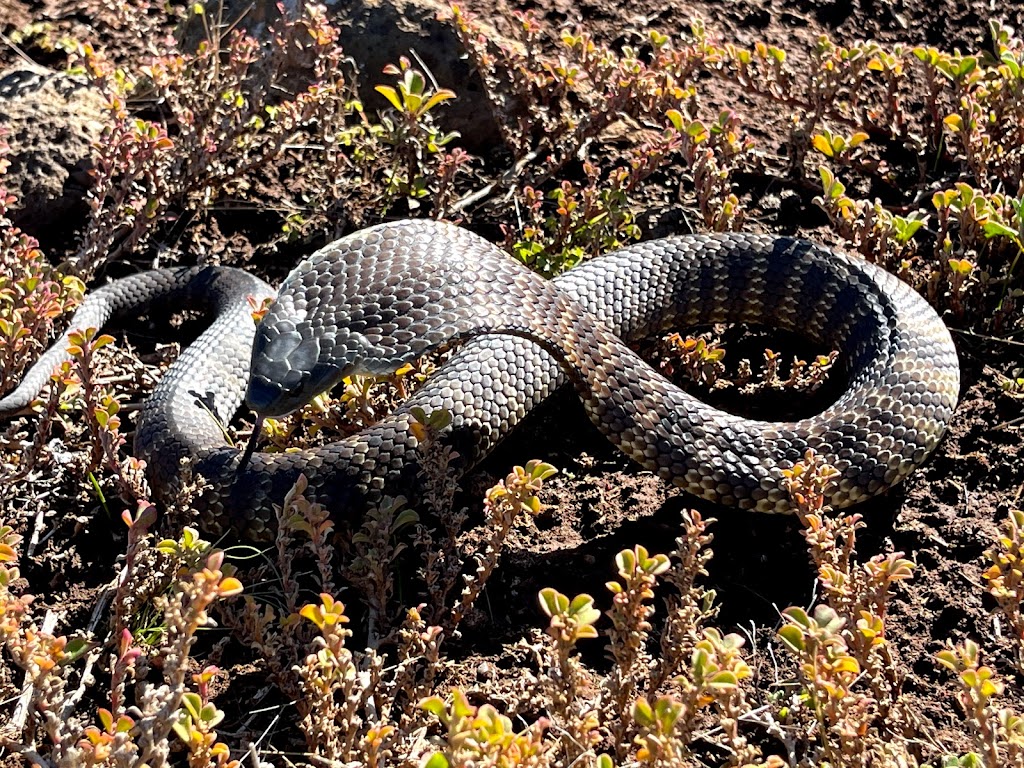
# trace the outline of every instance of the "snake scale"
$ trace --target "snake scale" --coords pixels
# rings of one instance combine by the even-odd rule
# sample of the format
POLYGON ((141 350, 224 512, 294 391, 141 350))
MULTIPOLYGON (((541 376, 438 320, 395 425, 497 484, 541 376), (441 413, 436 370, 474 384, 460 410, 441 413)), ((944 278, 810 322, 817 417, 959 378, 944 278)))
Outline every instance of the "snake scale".
MULTIPOLYGON (((812 449, 841 471, 827 501, 837 507, 853 504, 899 483, 937 445, 955 409, 961 376, 949 332, 932 308, 905 283, 871 263, 800 239, 751 234, 684 235, 639 243, 589 261, 548 282, 484 239, 451 224, 414 220, 382 224, 342 238, 309 256, 288 275, 262 322, 255 329, 246 299, 274 296, 272 287, 243 271, 221 267, 179 267, 145 272, 97 288, 78 309, 70 327, 100 326, 112 316, 144 312, 156 299, 209 312, 213 322, 175 361, 141 409, 133 446, 158 494, 172 498, 179 489, 182 458, 210 482, 199 503, 202 526, 214 533, 228 529, 257 541, 270 535, 274 509, 301 472, 310 480, 307 495, 341 515, 357 513, 387 495, 416 492, 419 475, 416 438, 410 428, 412 408, 448 409, 465 470, 481 459, 533 409, 567 379, 573 383, 592 421, 610 441, 638 463, 696 496, 728 506, 765 512, 789 511, 780 472, 812 449), (717 410, 671 384, 634 353, 627 343, 671 329, 737 321, 793 330, 838 350, 849 386, 833 405, 814 417, 787 423, 749 420, 717 410), (242 451, 228 444, 222 428, 244 400, 260 416, 285 415, 350 374, 391 372, 410 360, 461 340, 465 342, 405 404, 368 430, 321 448, 281 453, 255 452, 241 468, 242 451)), ((0 415, 27 407, 64 353, 65 338, 31 368, 18 388, 0 401, 0 415)))

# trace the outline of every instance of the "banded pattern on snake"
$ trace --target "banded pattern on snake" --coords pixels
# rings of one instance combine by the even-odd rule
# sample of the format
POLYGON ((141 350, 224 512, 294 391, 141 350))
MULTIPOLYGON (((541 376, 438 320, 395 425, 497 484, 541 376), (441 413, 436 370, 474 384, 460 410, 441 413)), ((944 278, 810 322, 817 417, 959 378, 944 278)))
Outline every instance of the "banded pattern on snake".
MULTIPOLYGON (((639 243, 592 260, 548 282, 481 237, 449 224, 418 220, 381 224, 338 240, 307 258, 287 277, 260 327, 254 329, 246 299, 274 295, 269 285, 238 269, 208 267, 161 269, 117 281, 92 292, 72 319, 71 328, 102 325, 113 314, 139 313, 158 298, 207 309, 216 319, 182 354, 143 406, 135 436, 135 454, 146 461, 153 489, 166 497, 176 494, 183 457, 210 483, 201 501, 202 524, 211 534, 229 528, 249 539, 267 538, 273 510, 301 472, 309 479, 308 495, 340 515, 357 513, 386 494, 415 493, 418 481, 417 440, 410 429, 411 409, 448 409, 467 469, 482 458, 534 408, 567 379, 574 384, 590 418, 611 441, 637 462, 694 495, 729 506, 766 512, 786 512, 790 503, 780 484, 781 472, 811 448, 841 471, 827 501, 840 508, 877 494, 901 481, 938 443, 956 406, 960 381, 957 357, 948 331, 934 310, 907 285, 875 265, 804 240, 749 234, 686 235, 639 243), (799 332, 837 349, 850 385, 833 405, 817 416, 788 423, 754 421, 718 411, 669 383, 633 352, 626 343, 672 328, 731 322, 758 323, 799 332), (243 400, 261 415, 284 415, 350 374, 391 372, 405 362, 461 339, 467 342, 395 414, 361 433, 322 448, 291 453, 256 453, 240 468, 241 450, 227 445, 222 428, 243 400)), ((63 352, 64 339, 41 358, 16 390, 0 401, 0 415, 23 409, 35 397, 63 352)))

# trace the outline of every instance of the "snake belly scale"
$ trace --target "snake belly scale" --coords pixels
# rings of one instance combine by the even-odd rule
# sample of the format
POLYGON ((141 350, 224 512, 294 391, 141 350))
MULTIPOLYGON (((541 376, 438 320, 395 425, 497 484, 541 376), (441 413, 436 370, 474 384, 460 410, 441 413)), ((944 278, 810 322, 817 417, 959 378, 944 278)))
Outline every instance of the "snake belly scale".
MULTIPOLYGON (((803 240, 752 234, 686 235, 639 243, 599 257, 547 282, 484 239, 454 225, 416 219, 384 224, 352 234, 315 252, 289 274, 259 327, 254 329, 246 299, 275 295, 269 285, 242 271, 217 267, 164 269, 133 276, 93 291, 72 320, 72 328, 100 325, 111 315, 145 310, 156 298, 207 309, 216 319, 167 372, 139 414, 134 453, 146 462, 153 489, 167 497, 178 492, 183 458, 209 482, 199 503, 203 525, 214 533, 230 528, 247 538, 264 539, 270 534, 273 510, 301 472, 309 479, 307 494, 340 515, 354 514, 387 495, 415 492, 418 481, 417 441, 410 429, 411 409, 448 409, 465 469, 477 462, 566 379, 573 383, 594 425, 629 457, 690 493, 724 505, 766 512, 789 511, 780 473, 812 449, 841 471, 827 501, 837 507, 851 505, 898 483, 936 447, 954 411, 961 383, 955 347, 941 319, 913 289, 875 265, 803 240), (627 343, 673 328, 733 322, 756 323, 795 331, 837 349, 849 385, 836 402, 819 415, 793 422, 753 421, 717 410, 671 384, 634 353, 627 343), (243 400, 261 416, 286 414, 348 375, 391 372, 409 360, 461 340, 466 343, 405 403, 382 423, 325 447, 288 453, 256 453, 240 468, 241 450, 227 445, 222 428, 243 400)), ((40 359, 16 390, 0 401, 0 414, 21 410, 33 399, 64 351, 61 342, 40 359)))

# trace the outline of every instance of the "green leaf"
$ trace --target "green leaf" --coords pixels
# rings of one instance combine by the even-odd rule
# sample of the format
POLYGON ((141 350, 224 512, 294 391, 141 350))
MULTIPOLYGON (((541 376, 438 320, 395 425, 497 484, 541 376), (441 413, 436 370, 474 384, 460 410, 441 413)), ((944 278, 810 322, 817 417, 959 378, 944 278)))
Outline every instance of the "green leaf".
POLYGON ((632 550, 627 549, 619 552, 615 558, 615 562, 618 572, 623 575, 631 574, 635 570, 636 562, 636 558, 632 550))
POLYGON ((218 709, 212 702, 208 702, 201 710, 201 721, 208 727, 213 728, 224 719, 224 713, 218 709))
POLYGON ((70 663, 75 661, 86 653, 94 645, 90 641, 82 637, 75 637, 68 641, 64 649, 64 655, 62 659, 62 663, 70 663))
POLYGON ((558 615, 563 615, 569 607, 569 601, 567 597, 553 588, 543 588, 538 594, 538 596, 541 608, 547 616, 552 617, 558 615))
POLYGON ((426 759, 422 764, 422 768, 449 768, 450 763, 443 753, 439 752, 435 752, 426 759))
POLYGON ((423 76, 419 71, 410 69, 405 72, 404 82, 410 93, 422 96, 426 86, 425 80, 423 76))
POLYGON ((845 185, 841 183, 827 167, 823 166, 819 166, 819 175, 822 180, 825 195, 830 199, 835 199, 841 197, 845 191, 845 185))
POLYGON ((961 131, 963 127, 963 121, 959 115, 952 114, 947 116, 943 119, 943 123, 951 130, 955 132, 961 131))
POLYGON ((600 611, 592 607, 595 600, 588 594, 580 594, 573 599, 568 609, 569 613, 575 617, 579 621, 586 623, 593 623, 600 615, 600 611))
POLYGON ((452 91, 447 89, 442 89, 429 98, 422 107, 422 112, 427 112, 443 102, 456 98, 456 94, 452 91))
POLYGON ((978 65, 978 58, 975 56, 963 56, 960 60, 956 70, 957 76, 962 78, 975 70, 978 65))
POLYGON ((530 471, 532 479, 543 481, 556 474, 558 470, 550 464, 543 462, 531 462, 526 466, 530 471))
POLYGON ((949 650, 937 652, 935 656, 938 662, 952 671, 956 672, 959 668, 959 662, 955 654, 949 650))
POLYGON ((422 96, 417 93, 410 93, 402 89, 402 97, 404 101, 404 109, 400 110, 408 114, 419 115, 424 111, 421 107, 423 100, 422 96))
POLYGON ((191 740, 191 732, 193 728, 193 720, 186 714, 180 710, 176 714, 177 718, 172 727, 175 732, 184 743, 189 744, 191 740))
POLYGON ((675 700, 670 696, 660 696, 656 702, 654 708, 654 713, 656 718, 662 725, 664 731, 670 731, 675 724, 683 710, 683 704, 675 700))
POLYGON ((908 218, 898 217, 894 217, 893 223, 897 230, 895 238, 898 243, 903 244, 908 242, 926 222, 928 216, 916 216, 908 218))
POLYGON ((452 712, 455 717, 459 718, 470 717, 475 713, 475 709, 470 704, 464 693, 458 688, 454 688, 452 695, 452 712))
POLYGON ((395 519, 392 528, 392 533, 394 533, 405 526, 419 521, 418 513, 412 509, 404 509, 395 519))
POLYGON ((655 723, 654 713, 650 705, 646 699, 641 697, 634 702, 632 709, 632 719, 639 725, 645 727, 649 727, 655 723))
POLYGON ((806 611, 798 606, 791 606, 782 612, 784 616, 800 626, 807 628, 811 626, 811 620, 806 611))
POLYGON ((778 632, 779 637, 788 648, 795 653, 800 653, 804 651, 805 647, 804 635, 798 626, 791 624, 781 628, 778 632))
POLYGON ((693 650, 691 662, 691 668, 695 678, 703 678, 707 670, 710 659, 710 655, 707 649, 699 646, 693 650))
POLYGON ((815 134, 812 139, 812 145, 815 149, 828 157, 834 157, 833 148, 831 143, 823 134, 815 134))
POLYGON ((984 224, 983 229, 985 236, 989 238, 1001 236, 1016 239, 1019 234, 1016 230, 998 221, 989 220, 984 224))
POLYGON ((376 85, 375 90, 386 98, 394 107, 397 111, 403 111, 403 105, 397 91, 392 87, 384 85, 376 85))
POLYGON ((182 697, 182 704, 183 708, 187 713, 195 721, 201 720, 201 713, 203 705, 201 697, 196 692, 185 692, 182 697))
POLYGON ((718 673, 707 682, 708 687, 723 688, 735 688, 738 684, 738 680, 735 674, 731 671, 723 671, 718 673))
POLYGON ((692 122, 685 128, 685 132, 698 144, 708 139, 710 134, 707 128, 701 121, 697 120, 692 122))
POLYGON ((443 722, 447 722, 447 708, 444 700, 437 696, 422 699, 419 703, 419 708, 434 715, 443 722))

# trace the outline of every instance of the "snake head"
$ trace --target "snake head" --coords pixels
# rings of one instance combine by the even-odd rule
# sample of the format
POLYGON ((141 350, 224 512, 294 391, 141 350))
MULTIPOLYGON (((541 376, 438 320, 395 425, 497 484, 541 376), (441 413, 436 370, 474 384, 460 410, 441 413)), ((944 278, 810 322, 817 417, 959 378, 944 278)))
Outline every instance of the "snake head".
POLYGON ((249 381, 245 397, 246 405, 260 416, 269 417, 283 416, 301 407, 318 394, 330 388, 352 372, 353 365, 340 366, 333 360, 328 362, 322 359, 320 339, 313 335, 302 332, 289 323, 278 321, 275 325, 259 328, 254 342, 249 381))

